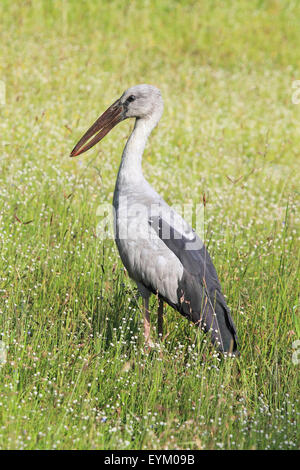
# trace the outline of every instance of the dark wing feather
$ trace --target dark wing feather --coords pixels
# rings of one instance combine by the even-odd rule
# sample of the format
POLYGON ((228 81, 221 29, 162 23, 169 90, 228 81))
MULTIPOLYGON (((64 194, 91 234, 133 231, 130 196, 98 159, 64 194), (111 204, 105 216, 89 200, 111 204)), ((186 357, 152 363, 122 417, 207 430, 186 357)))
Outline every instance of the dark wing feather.
MULTIPOLYGON (((175 254, 182 264, 184 269, 183 275, 178 285, 178 302, 176 305, 172 304, 179 312, 203 328, 205 332, 210 332, 214 344, 223 352, 231 352, 237 354, 237 332, 224 297, 222 293, 220 283, 216 271, 209 254, 202 241, 194 231, 189 232, 187 236, 178 232, 171 226, 161 216, 152 216, 148 222, 168 248, 175 254)), ((169 304, 168 299, 165 299, 169 304)))

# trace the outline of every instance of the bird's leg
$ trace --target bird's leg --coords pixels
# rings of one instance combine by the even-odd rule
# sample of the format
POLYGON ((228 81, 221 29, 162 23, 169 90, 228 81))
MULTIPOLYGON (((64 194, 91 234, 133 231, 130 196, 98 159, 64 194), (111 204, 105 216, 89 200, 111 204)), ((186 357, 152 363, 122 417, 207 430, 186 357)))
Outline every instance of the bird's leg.
POLYGON ((145 342, 147 346, 151 347, 150 332, 150 320, 149 301, 149 297, 145 298, 144 296, 143 300, 144 310, 144 332, 145 342))
POLYGON ((157 331, 158 335, 161 340, 162 340, 163 336, 163 301, 159 296, 158 301, 158 314, 157 331))

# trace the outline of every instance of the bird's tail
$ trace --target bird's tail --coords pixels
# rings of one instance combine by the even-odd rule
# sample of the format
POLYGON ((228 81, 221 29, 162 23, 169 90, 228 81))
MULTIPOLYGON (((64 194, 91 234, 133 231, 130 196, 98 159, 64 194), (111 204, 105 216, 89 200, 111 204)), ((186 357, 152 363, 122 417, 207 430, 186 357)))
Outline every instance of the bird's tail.
POLYGON ((204 303, 200 320, 200 323, 206 333, 210 333, 212 341, 221 353, 229 353, 236 356, 239 355, 238 348, 237 331, 230 314, 230 311, 222 294, 219 290, 215 290, 214 295, 206 295, 204 299, 204 303))

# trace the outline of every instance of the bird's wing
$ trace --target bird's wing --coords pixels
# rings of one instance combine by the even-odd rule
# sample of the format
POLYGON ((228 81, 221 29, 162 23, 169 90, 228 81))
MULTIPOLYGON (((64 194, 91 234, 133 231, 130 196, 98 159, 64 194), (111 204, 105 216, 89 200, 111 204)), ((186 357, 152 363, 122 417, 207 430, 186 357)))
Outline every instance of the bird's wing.
MULTIPOLYGON (((183 270, 181 278, 177 282, 177 305, 165 298, 165 300, 187 317, 195 323, 199 324, 206 332, 210 331, 213 342, 218 344, 220 350, 230 352, 235 352, 237 348, 237 335, 235 326, 231 317, 230 312, 223 295, 216 271, 209 254, 201 240, 195 232, 186 223, 181 231, 177 223, 182 221, 175 212, 176 223, 172 224, 165 220, 164 215, 153 215, 149 217, 149 224, 168 249, 173 253, 183 266, 183 270)), ((156 286, 152 286, 152 290, 159 290, 156 286)))

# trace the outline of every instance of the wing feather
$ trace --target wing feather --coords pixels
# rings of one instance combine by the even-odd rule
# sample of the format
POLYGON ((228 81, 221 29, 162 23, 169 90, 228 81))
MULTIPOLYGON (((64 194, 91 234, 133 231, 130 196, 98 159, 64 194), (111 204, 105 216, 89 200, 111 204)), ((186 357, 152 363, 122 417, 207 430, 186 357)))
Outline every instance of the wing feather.
POLYGON ((149 223, 169 250, 171 250, 180 261, 183 267, 183 275, 178 283, 177 294, 177 303, 171 302, 166 298, 164 299, 186 317, 203 328, 205 332, 210 332, 213 343, 217 345, 220 350, 224 352, 228 352, 237 353, 237 332, 224 297, 222 293, 220 283, 216 271, 206 247, 198 236, 192 229, 187 233, 180 233, 160 216, 156 215, 149 218, 149 223))

